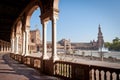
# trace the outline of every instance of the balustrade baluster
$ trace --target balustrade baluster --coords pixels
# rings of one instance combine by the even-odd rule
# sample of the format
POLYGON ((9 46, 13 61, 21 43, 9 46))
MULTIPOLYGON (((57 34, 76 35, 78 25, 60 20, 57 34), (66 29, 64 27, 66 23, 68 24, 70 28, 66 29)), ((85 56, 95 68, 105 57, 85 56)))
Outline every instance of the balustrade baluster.
POLYGON ((60 62, 60 75, 62 75, 62 64, 60 62))
POLYGON ((67 63, 66 65, 66 78, 67 76, 67 63))
POLYGON ((63 75, 65 78, 65 67, 64 69, 65 64, 63 64, 63 75))
POLYGON ((69 76, 71 79, 71 65, 69 63, 69 76))
POLYGON ((93 76, 93 69, 90 68, 89 71, 89 79, 92 80, 93 76))
POLYGON ((60 63, 58 63, 59 68, 59 72, 58 75, 61 75, 61 70, 60 63))
POLYGON ((61 74, 63 77, 63 62, 61 65, 61 74))

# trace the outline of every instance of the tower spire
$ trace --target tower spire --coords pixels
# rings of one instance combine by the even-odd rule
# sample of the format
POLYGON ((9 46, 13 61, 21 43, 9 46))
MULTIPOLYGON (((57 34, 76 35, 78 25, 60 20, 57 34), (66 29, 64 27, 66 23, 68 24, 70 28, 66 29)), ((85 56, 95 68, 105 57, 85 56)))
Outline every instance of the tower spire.
POLYGON ((100 24, 99 25, 99 29, 98 34, 101 34, 102 35, 100 24))
POLYGON ((98 42, 97 40, 98 44, 98 48, 102 47, 104 43, 103 37, 100 25, 99 23, 98 30, 98 42))

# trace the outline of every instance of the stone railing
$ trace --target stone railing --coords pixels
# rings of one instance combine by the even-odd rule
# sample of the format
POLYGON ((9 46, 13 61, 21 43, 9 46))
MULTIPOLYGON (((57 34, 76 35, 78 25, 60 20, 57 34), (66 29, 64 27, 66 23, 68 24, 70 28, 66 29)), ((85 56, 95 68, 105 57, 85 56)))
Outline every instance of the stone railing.
POLYGON ((5 41, 0 39, 0 53, 10 53, 11 51, 11 46, 10 42, 5 41))
POLYGON ((56 61, 54 65, 55 66, 54 70, 55 68, 55 72, 54 74, 59 77, 61 77, 65 79, 78 80, 120 80, 120 68, 115 68, 105 67, 97 66, 82 64, 68 62, 60 61, 56 61))
POLYGON ((46 60, 48 61, 42 60, 42 58, 27 56, 26 57, 16 54, 11 53, 10 56, 14 59, 20 62, 36 69, 40 71, 40 72, 44 72, 46 74, 54 76, 59 77, 66 80, 120 80, 120 68, 116 68, 106 67, 91 65, 83 64, 75 63, 63 61, 57 61, 53 63, 50 63, 53 61, 46 60))
POLYGON ((20 54, 15 54, 11 53, 10 56, 11 58, 15 59, 15 60, 20 62, 21 63, 25 64, 30 67, 37 69, 41 71, 42 59, 37 57, 26 56, 18 55, 20 54))

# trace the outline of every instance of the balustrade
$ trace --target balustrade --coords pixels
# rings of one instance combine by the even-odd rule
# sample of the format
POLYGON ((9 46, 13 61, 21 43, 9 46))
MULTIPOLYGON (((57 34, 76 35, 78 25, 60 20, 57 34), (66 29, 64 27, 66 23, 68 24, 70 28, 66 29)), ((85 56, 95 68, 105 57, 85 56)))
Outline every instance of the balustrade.
MULTIPOLYGON (((120 68, 105 67, 101 66, 92 65, 82 64, 69 62, 63 61, 55 61, 53 65, 54 65, 53 68, 54 66, 53 71, 53 75, 59 77, 63 79, 76 80, 120 80, 120 68)), ((18 61, 24 61, 23 63, 29 66, 37 69, 41 71, 44 71, 40 69, 44 69, 41 67, 43 66, 50 69, 51 68, 52 70, 52 66, 49 62, 48 64, 49 60, 47 63, 44 63, 43 59, 42 61, 42 58, 27 56, 24 57, 24 56, 11 53, 11 55, 10 55, 12 58, 17 60, 18 61), (23 59, 25 60, 22 60, 23 59)), ((50 75, 49 71, 46 73, 50 75)), ((46 72, 49 69, 45 69, 46 72)))
POLYGON ((0 41, 0 53, 9 53, 10 51, 10 42, 5 41, 1 40, 0 41))
POLYGON ((65 79, 69 79, 74 80, 72 79, 79 80, 120 80, 120 67, 119 69, 117 68, 106 67, 98 66, 91 65, 81 64, 68 62, 62 61, 56 61, 55 63, 55 67, 58 67, 54 69, 58 69, 54 71, 56 71, 56 74, 55 75, 59 77, 61 77, 65 79))

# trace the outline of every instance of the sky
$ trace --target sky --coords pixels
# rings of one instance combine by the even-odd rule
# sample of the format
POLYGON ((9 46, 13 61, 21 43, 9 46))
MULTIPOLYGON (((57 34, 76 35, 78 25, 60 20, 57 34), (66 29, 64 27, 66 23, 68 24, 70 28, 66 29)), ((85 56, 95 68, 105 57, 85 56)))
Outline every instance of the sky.
MULTIPOLYGON (((99 23, 101 25, 101 29, 103 34, 104 41, 107 42, 112 42, 112 41, 115 37, 119 37, 120 39, 120 0, 59 0, 59 18, 57 21, 57 41, 58 41, 64 38, 66 39, 70 39, 72 43, 73 42, 89 42, 92 40, 97 40, 98 32, 98 27, 99 23)), ((37 28, 39 28, 42 37, 42 27, 41 22, 39 17, 40 15, 40 10, 38 9, 35 11, 34 11, 33 15, 32 15, 30 23, 31 23, 31 30, 33 30, 37 28)), ((51 39, 52 34, 51 30, 52 26, 51 21, 49 21, 47 27, 47 40, 50 41, 51 41, 52 37, 51 39)))

